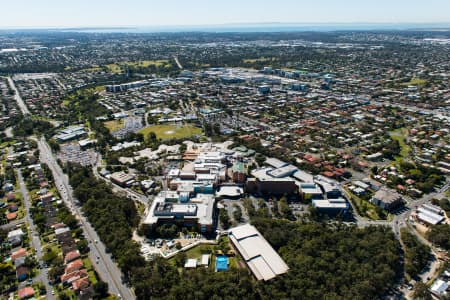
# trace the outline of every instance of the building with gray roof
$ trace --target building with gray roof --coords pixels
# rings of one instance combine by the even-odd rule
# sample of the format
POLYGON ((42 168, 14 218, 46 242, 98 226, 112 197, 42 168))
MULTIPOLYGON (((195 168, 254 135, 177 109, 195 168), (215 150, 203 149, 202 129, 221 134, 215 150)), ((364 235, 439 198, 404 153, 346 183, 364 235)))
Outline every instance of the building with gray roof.
POLYGON ((286 273, 289 268, 284 261, 255 227, 249 224, 245 224, 231 229, 228 231, 230 240, 235 248, 245 261, 247 265, 257 280, 269 280, 279 275, 286 273))

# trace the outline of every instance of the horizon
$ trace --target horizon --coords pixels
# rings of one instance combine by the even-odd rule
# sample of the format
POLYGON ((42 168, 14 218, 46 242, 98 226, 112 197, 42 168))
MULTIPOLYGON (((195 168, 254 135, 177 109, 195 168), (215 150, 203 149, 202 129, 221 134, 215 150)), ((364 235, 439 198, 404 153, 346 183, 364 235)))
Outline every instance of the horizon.
POLYGON ((411 23, 418 24, 439 23, 446 24, 450 23, 450 17, 446 12, 450 11, 450 2, 443 0, 431 0, 426 3, 417 1, 397 0, 399 1, 380 0, 375 3, 363 3, 357 0, 347 0, 344 4, 331 0, 323 0, 318 2, 287 0, 281 0, 276 3, 268 3, 264 1, 250 0, 246 1, 230 0, 225 3, 218 3, 205 0, 197 0, 189 3, 179 0, 168 0, 162 3, 158 1, 130 0, 125 4, 118 0, 99 0, 95 1, 83 0, 68 2, 53 0, 32 1, 26 0, 17 0, 13 2, 6 2, 2 6, 5 13, 0 21, 0 28, 52 28, 83 27, 137 27, 228 26, 235 24, 383 24, 406 24, 411 23))
POLYGON ((345 31, 387 31, 391 30, 396 31, 407 30, 439 30, 450 31, 450 22, 424 22, 420 23, 404 22, 368 22, 364 23, 354 22, 322 22, 294 23, 272 22, 265 22, 263 23, 239 23, 176 25, 122 25, 100 26, 91 26, 39 27, 28 26, 20 27, 0 27, 0 31, 62 31, 92 33, 171 33, 194 32, 215 32, 219 33, 236 32, 248 33, 255 32, 300 32, 313 31, 322 32, 345 31))

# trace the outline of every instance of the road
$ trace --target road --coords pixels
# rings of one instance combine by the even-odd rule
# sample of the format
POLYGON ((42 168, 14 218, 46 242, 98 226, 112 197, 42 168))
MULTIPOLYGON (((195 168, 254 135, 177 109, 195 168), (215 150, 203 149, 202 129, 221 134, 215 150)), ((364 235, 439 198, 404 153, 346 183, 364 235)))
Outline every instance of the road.
MULTIPOLYGON (((30 209, 31 205, 30 203, 28 191, 24 182, 22 174, 19 169, 17 172, 20 189, 23 199, 24 205, 26 209, 26 221, 28 222, 31 235, 31 245, 35 250, 36 257, 41 267, 44 263, 42 259, 43 255, 41 248, 42 247, 39 235, 32 218, 30 216, 30 209)), ((48 268, 42 268, 38 274, 33 280, 34 283, 39 282, 43 283, 45 287, 46 291, 46 299, 52 300, 56 298, 52 293, 52 287, 49 283, 48 276, 48 268)))
POLYGON ((105 178, 98 173, 98 167, 102 168, 105 166, 102 166, 101 161, 102 163, 102 158, 101 154, 98 154, 96 163, 92 168, 93 173, 97 178, 105 181, 110 184, 111 184, 113 192, 119 193, 123 193, 128 196, 132 199, 141 203, 145 206, 147 210, 150 204, 149 199, 147 196, 146 196, 136 192, 128 188, 124 188, 111 182, 111 181, 105 178))
POLYGON ((63 173, 63 172, 53 156, 50 148, 43 137, 38 140, 38 147, 40 151, 40 156, 41 162, 46 163, 52 172, 55 182, 55 184, 63 200, 71 211, 79 220, 84 233, 84 235, 89 242, 90 251, 89 256, 97 272, 102 280, 108 283, 110 294, 120 295, 124 299, 135 299, 133 292, 122 283, 120 270, 113 261, 110 255, 106 253, 104 244, 100 240, 95 230, 81 213, 77 205, 78 201, 73 198, 73 191, 69 183, 67 175, 63 173), (98 261, 98 263, 93 263, 98 261))
POLYGON ((183 69, 183 67, 180 63, 177 56, 173 56, 174 59, 179 69, 183 69))
POLYGON ((7 77, 7 78, 10 88, 14 90, 15 92, 15 93, 14 97, 23 115, 29 115, 30 113, 25 103, 19 93, 11 77, 7 77))
MULTIPOLYGON (((400 231, 402 227, 407 227, 411 233, 415 235, 421 243, 429 246, 433 257, 428 266, 419 276, 422 282, 428 282, 433 279, 438 275, 437 271, 442 263, 437 258, 437 252, 434 246, 421 235, 409 224, 409 220, 411 213, 416 207, 429 202, 434 198, 441 199, 439 198, 445 197, 445 192, 450 186, 450 182, 449 182, 435 192, 428 194, 417 200, 409 199, 403 210, 396 214, 392 221, 377 221, 369 220, 360 216, 355 209, 352 202, 350 201, 353 208, 354 215, 358 226, 363 227, 373 225, 382 225, 391 227, 396 237, 400 242, 403 249, 404 246, 400 237, 400 231)), ((410 292, 406 289, 398 289, 407 299, 410 292)), ((348 193, 344 190, 348 198, 349 197, 348 193)))

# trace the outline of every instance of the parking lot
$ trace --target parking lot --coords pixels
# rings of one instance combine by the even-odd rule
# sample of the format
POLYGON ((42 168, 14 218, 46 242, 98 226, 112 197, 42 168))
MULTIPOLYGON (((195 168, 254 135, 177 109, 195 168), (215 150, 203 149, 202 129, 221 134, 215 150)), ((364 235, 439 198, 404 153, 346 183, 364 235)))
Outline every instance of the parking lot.
POLYGON ((86 150, 82 150, 78 144, 66 144, 60 146, 60 150, 57 155, 57 158, 64 162, 69 162, 78 163, 84 166, 89 166, 95 164, 97 159, 97 155, 94 150, 90 149, 86 150))

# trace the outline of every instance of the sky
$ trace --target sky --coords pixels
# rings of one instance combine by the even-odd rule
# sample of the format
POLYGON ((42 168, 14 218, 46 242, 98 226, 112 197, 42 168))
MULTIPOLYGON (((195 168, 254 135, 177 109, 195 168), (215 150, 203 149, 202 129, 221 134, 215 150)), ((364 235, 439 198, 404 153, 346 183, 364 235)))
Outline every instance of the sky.
POLYGON ((269 23, 273 22, 290 23, 450 23, 450 0, 0 0, 0 28, 37 27, 77 27, 106 26, 151 26, 216 25, 240 23, 269 23))

